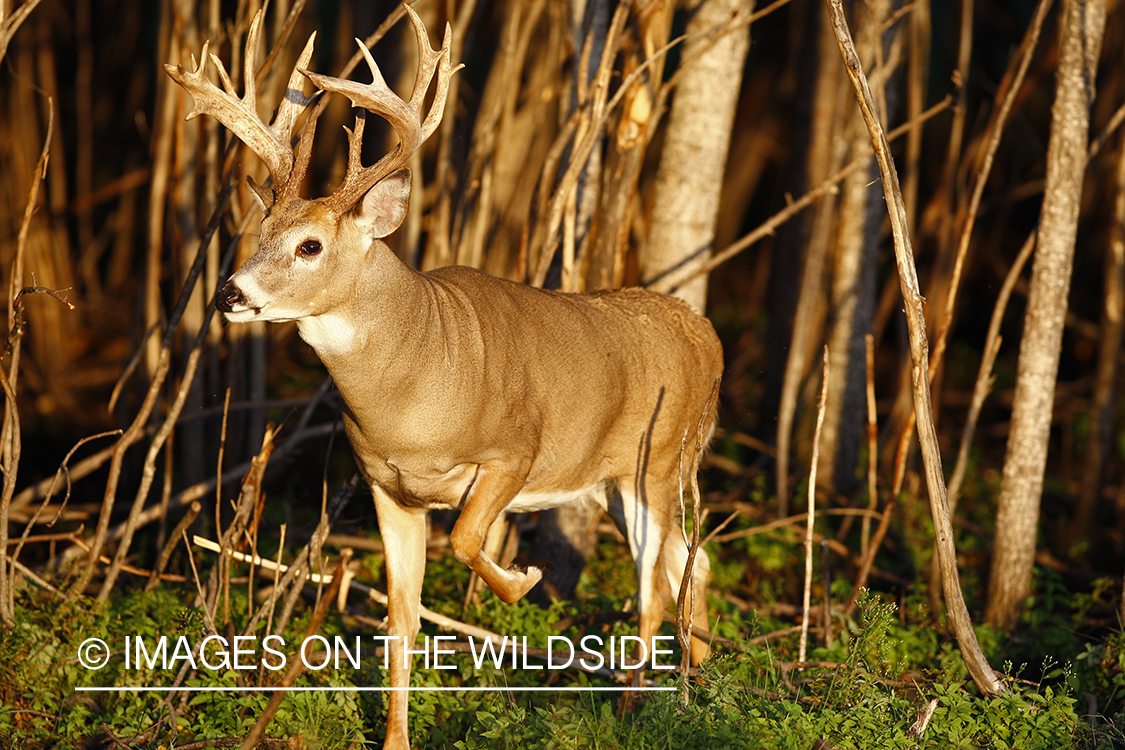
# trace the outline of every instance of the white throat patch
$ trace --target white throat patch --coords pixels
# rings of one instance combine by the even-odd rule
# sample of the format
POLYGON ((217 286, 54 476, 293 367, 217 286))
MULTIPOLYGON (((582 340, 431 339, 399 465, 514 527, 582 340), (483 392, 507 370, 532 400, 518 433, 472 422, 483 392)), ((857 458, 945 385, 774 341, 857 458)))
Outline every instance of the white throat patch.
POLYGON ((316 316, 302 317, 297 320, 298 334, 321 356, 327 355, 338 356, 352 352, 356 345, 356 332, 354 326, 342 317, 332 313, 316 316))

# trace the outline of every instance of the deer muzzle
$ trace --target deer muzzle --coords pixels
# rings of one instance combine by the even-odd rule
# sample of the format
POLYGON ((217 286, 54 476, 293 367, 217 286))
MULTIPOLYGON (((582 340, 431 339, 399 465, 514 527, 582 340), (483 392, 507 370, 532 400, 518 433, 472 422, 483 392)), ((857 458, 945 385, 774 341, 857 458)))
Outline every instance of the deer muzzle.
POLYGON ((230 313, 234 311, 236 305, 245 306, 245 300, 241 291, 232 281, 228 281, 221 289, 216 297, 216 308, 223 313, 230 313))

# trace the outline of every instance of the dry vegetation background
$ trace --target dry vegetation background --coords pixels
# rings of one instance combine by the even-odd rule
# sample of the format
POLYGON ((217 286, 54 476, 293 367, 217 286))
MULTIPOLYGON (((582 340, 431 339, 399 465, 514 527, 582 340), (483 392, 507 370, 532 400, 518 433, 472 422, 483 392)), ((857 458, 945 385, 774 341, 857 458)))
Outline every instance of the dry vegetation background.
MULTIPOLYGON (((255 158, 208 117, 184 122, 192 103, 160 67, 198 55, 205 38, 238 78, 242 41, 257 2, 0 0, 5 13, 0 68, 0 267, 9 288, 4 498, 8 539, 31 534, 5 577, 44 577, 105 598, 129 561, 148 568, 191 502, 201 500, 211 517, 217 473, 234 494, 269 422, 283 421, 264 482, 290 508, 319 510, 325 471, 332 488, 353 472, 342 435, 333 438, 337 404, 315 357, 290 326, 225 328, 209 307, 216 285, 253 252, 257 219, 244 177, 263 177, 255 158)), ((750 32, 711 250, 723 257, 711 274, 708 310, 727 348, 720 444, 709 471, 711 516, 736 510, 763 523, 802 509, 824 344, 833 357, 819 484, 826 506, 871 508, 859 551, 839 545, 846 565, 858 566, 885 508, 893 504, 891 564, 926 582, 928 509, 912 434, 909 351, 881 187, 870 160, 871 148, 820 1, 782 0, 767 7, 732 6, 716 34, 750 32), (872 334, 877 451, 868 452, 866 333, 872 334), (771 500, 750 507, 743 501, 764 480, 771 500)), ((401 257, 425 269, 460 262, 513 278, 576 290, 641 283, 668 103, 676 98, 682 61, 687 11, 659 4, 530 0, 421 2, 416 6, 434 35, 446 19, 453 25, 454 59, 462 61, 442 128, 417 158, 411 217, 391 241, 401 257)), ((930 325, 936 415, 947 475, 953 474, 993 316, 1000 336, 993 388, 966 443, 965 503, 953 512, 960 532, 981 541, 961 562, 978 603, 983 601, 1032 263, 1004 284, 1041 217, 1060 52, 1060 3, 987 0, 907 3, 855 2, 851 23, 895 152, 930 325)), ((1125 101, 1125 13, 1112 1, 1096 68, 1085 171, 1041 508, 1026 509, 1038 562, 1084 581, 1094 575, 1119 576, 1125 552, 1125 489, 1120 382, 1125 148, 1116 111, 1125 101)), ((309 32, 319 30, 313 69, 335 76, 354 58, 354 37, 377 40, 373 54, 401 93, 413 78, 412 41, 393 2, 281 1, 266 13, 267 49, 282 50, 258 76, 272 104, 309 32)), ((344 172, 346 104, 335 100, 321 119, 307 194, 327 195, 344 172)), ((830 516, 822 533, 845 539, 849 516, 830 516)))

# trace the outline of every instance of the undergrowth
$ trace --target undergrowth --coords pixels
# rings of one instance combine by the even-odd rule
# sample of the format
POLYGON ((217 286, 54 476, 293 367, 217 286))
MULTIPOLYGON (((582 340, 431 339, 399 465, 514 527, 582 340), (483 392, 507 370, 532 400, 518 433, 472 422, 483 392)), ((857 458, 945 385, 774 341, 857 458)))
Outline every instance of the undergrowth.
MULTIPOLYGON (((447 655, 441 671, 416 667, 411 678, 416 686, 501 688, 500 692, 414 692, 410 704, 413 744, 420 748, 559 748, 621 750, 660 748, 749 748, 807 750, 811 748, 1124 748, 1125 640, 1118 632, 1102 640, 1076 637, 1073 619, 1089 611, 1090 594, 1062 597, 1055 581, 1039 581, 1053 591, 1055 614, 1029 613, 1024 636, 1071 649, 1032 662, 1005 662, 1007 694, 984 698, 973 689, 954 645, 940 628, 913 621, 925 612, 908 601, 904 610, 877 595, 865 594, 855 619, 840 619, 832 644, 812 646, 805 669, 795 663, 795 639, 749 639, 774 627, 768 619, 739 620, 740 639, 718 649, 690 681, 686 705, 675 673, 654 674, 655 684, 676 690, 646 693, 633 711, 619 709, 620 692, 520 692, 517 687, 620 687, 608 678, 574 670, 549 670, 486 664, 478 670, 470 653, 447 655)), ((201 747, 244 736, 273 695, 252 690, 174 694, 151 692, 79 692, 78 686, 134 687, 169 684, 178 670, 123 665, 124 637, 202 639, 205 630, 189 589, 166 587, 147 593, 132 593, 104 605, 76 604, 42 593, 24 592, 19 601, 20 621, 0 637, 0 748, 112 747, 108 732, 137 748, 201 747), (103 669, 87 670, 77 662, 78 646, 93 636, 106 640, 115 656, 103 669)), ((289 693, 265 734, 291 747, 328 749, 379 745, 386 713, 382 692, 333 691, 289 693)), ((558 604, 546 610, 524 603, 501 607, 488 595, 465 613, 467 622, 502 633, 527 635, 529 645, 542 646, 549 636, 629 635, 631 622, 557 628, 573 605, 558 604)), ((328 668, 307 670, 298 680, 298 686, 348 688, 385 685, 381 660, 367 630, 334 613, 320 630, 324 638, 363 643, 359 670, 345 660, 328 668)), ((200 668, 185 684, 194 687, 248 688, 277 684, 283 670, 200 668)), ((1020 649, 981 628, 982 640, 994 661, 1020 649)), ((613 581, 606 581, 595 604, 611 611, 626 604, 613 581)), ((308 612, 285 631, 286 642, 299 643, 308 624, 308 612)), ((729 624, 738 610, 712 596, 712 607, 729 624)), ((233 598, 231 612, 245 611, 245 601, 233 598)))

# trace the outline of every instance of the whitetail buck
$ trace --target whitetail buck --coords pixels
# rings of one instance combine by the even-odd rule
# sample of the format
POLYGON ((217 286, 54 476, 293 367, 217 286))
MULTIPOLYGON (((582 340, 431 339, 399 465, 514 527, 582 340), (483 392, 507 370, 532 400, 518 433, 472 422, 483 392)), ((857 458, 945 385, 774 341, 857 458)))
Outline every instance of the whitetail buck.
MULTIPOLYGON (((408 687, 410 669, 402 650, 418 633, 420 596, 426 558, 426 511, 435 508, 460 508, 450 539, 455 557, 469 566, 507 603, 520 599, 543 577, 543 565, 532 562, 503 569, 481 551, 488 527, 505 511, 535 512, 588 496, 606 509, 628 539, 639 577, 639 636, 651 646, 670 596, 678 594, 689 550, 677 523, 682 470, 694 465, 696 425, 703 419, 708 436, 716 418, 712 392, 723 370, 721 347, 710 323, 674 298, 638 289, 576 295, 544 291, 458 266, 421 274, 402 263, 382 240, 400 225, 407 211, 411 180, 405 162, 439 124, 451 75, 448 25, 441 50, 433 50, 419 16, 407 8, 417 36, 421 62, 409 101, 392 93, 362 42, 374 81, 365 85, 304 71, 313 51, 311 37, 291 74, 285 98, 270 126, 259 118, 254 83, 260 12, 251 26, 245 50, 245 95, 240 99, 217 57, 223 90, 205 79, 207 45, 194 72, 166 65, 167 72, 196 100, 189 117, 210 113, 265 160, 273 185, 252 185, 267 208, 256 254, 233 275, 216 299, 229 321, 295 321, 300 335, 325 363, 346 405, 344 422, 359 465, 372 489, 386 558, 391 688, 408 687), (361 166, 362 115, 349 135, 349 164, 342 186, 328 199, 304 200, 298 194, 309 160, 315 122, 309 122, 294 151, 290 141, 296 120, 308 102, 301 76, 390 122, 401 143, 371 167, 361 166), (428 113, 423 102, 436 75, 435 94, 428 113)), ((396 689, 390 695, 386 749, 408 747, 407 692, 396 689)), ((707 556, 699 554, 694 569, 695 627, 706 629, 707 556)), ((696 663, 707 655, 709 645, 697 639, 692 650, 696 663)))

